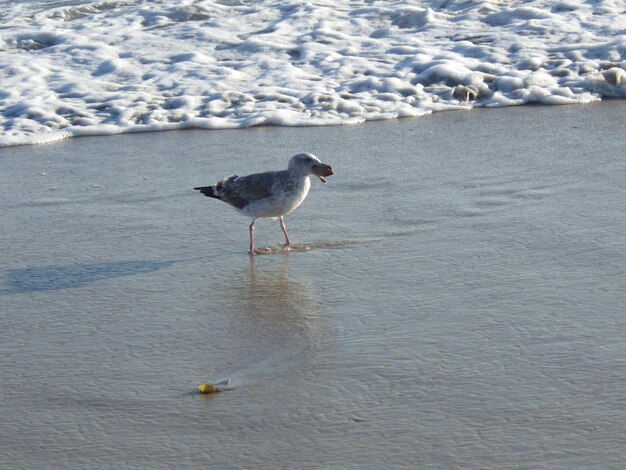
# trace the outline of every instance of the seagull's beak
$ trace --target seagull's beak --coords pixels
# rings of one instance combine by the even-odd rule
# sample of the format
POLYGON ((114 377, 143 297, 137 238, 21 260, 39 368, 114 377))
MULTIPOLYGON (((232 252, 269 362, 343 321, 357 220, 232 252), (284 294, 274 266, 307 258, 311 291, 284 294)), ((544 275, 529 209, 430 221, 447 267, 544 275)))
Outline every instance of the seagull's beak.
POLYGON ((315 164, 311 167, 316 177, 317 176, 323 183, 327 183, 326 182, 324 177, 330 176, 334 174, 332 169, 331 166, 321 163, 319 164, 315 164))

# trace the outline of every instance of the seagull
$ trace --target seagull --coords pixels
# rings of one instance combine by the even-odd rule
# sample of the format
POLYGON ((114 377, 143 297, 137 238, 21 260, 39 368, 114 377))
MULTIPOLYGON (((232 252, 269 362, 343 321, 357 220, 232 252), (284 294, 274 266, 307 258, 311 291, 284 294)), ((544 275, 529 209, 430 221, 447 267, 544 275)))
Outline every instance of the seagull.
POLYGON ((285 237, 285 246, 290 246, 291 242, 286 230, 283 217, 298 207, 305 200, 310 188, 310 181, 309 176, 315 176, 325 183, 325 178, 334 174, 331 166, 323 163, 311 153, 302 153, 291 157, 287 170, 258 173, 240 177, 236 174, 219 181, 212 186, 194 187, 205 196, 221 200, 232 206, 240 213, 253 219, 249 226, 250 243, 249 248, 249 254, 255 254, 254 241, 254 224, 257 218, 278 218, 281 229, 285 237))

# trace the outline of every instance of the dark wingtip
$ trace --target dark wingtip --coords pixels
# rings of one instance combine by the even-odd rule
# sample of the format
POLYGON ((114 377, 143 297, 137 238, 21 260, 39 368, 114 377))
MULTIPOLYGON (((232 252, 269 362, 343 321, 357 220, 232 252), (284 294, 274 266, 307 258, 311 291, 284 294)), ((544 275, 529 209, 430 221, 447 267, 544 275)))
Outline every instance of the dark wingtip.
POLYGON ((217 199, 221 199, 215 192, 213 187, 211 186, 206 186, 204 187, 195 187, 192 189, 200 191, 204 196, 215 198, 217 199))

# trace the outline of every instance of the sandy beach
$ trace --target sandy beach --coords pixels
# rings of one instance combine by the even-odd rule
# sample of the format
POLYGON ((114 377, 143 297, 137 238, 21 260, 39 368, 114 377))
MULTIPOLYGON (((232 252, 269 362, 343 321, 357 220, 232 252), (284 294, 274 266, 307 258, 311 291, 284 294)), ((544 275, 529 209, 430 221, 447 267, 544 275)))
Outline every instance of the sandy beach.
POLYGON ((197 130, 76 138, 49 145, 0 148, 0 384, 0 468, 276 468, 617 469, 626 465, 624 390, 626 386, 626 298, 625 135, 626 101, 609 101, 598 104, 443 112, 424 117, 347 126, 204 131, 197 130), (277 221, 260 219, 256 227, 257 244, 274 253, 252 257, 247 254, 248 220, 221 202, 203 197, 191 189, 228 175, 284 168, 292 154, 312 152, 336 170, 326 186, 315 180, 306 202, 285 220, 298 250, 280 252, 281 234, 277 221), (231 378, 232 390, 206 397, 196 394, 196 385, 231 378))

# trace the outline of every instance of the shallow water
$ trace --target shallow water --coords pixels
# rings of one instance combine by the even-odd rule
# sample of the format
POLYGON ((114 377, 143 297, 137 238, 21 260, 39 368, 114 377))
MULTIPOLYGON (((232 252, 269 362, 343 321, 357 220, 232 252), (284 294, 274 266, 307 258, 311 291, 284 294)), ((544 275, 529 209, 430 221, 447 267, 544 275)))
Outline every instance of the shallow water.
POLYGON ((0 468, 187 468, 200 465, 233 468, 621 468, 626 462, 624 390, 626 386, 626 299, 623 126, 626 104, 613 102, 596 105, 441 113, 420 119, 331 128, 260 128, 243 131, 194 131, 69 140, 52 146, 4 149, 0 152, 2 219, 0 234, 0 381, 4 388, 0 402, 0 468), (291 154, 310 150, 336 170, 325 186, 314 180, 307 201, 285 220, 297 250, 284 252, 278 221, 260 220, 256 226, 257 243, 270 253, 247 256, 247 220, 225 205, 198 195, 191 188, 223 176, 284 167, 291 154), (198 384, 231 378, 233 390, 204 397, 193 392, 198 384))

